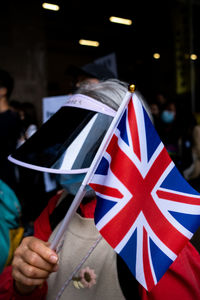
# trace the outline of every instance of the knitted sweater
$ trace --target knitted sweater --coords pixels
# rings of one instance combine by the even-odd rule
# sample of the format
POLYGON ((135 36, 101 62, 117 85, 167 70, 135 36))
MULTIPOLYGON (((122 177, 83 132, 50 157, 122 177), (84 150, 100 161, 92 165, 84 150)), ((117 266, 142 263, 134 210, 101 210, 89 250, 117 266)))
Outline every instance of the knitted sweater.
MULTIPOLYGON (((125 299, 122 293, 118 279, 116 254, 103 238, 98 242, 100 235, 94 224, 94 220, 90 218, 84 218, 77 214, 76 213, 69 225, 64 237, 64 243, 61 251, 59 254, 59 271, 51 275, 48 280, 48 288, 47 300, 55 300, 58 293, 66 280, 69 279, 72 272, 81 262, 84 257, 85 258, 96 241, 96 246, 84 263, 80 268, 81 269, 88 267, 93 270, 97 276, 96 283, 90 288, 87 287, 78 289, 73 285, 73 280, 69 281, 69 285, 65 289, 60 300, 78 300, 82 299, 93 300, 111 300, 109 299, 121 300, 125 299)), ((78 277, 79 271, 74 274, 74 276, 78 277)), ((51 237, 55 235, 56 229, 51 237)))

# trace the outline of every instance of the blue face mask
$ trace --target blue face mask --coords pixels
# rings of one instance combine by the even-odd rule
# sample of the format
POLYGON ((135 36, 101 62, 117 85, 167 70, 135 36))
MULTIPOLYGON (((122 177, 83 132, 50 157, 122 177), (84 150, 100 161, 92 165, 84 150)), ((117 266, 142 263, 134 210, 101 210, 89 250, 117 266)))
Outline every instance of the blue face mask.
POLYGON ((174 120, 174 113, 170 111, 166 110, 164 110, 161 115, 161 119, 162 119, 164 123, 172 123, 174 120))
MULTIPOLYGON (((84 178, 86 174, 87 173, 83 173, 81 174, 61 174, 58 176, 58 180, 59 184, 71 194, 75 196, 82 183, 84 178)), ((88 184, 86 187, 86 192, 93 191, 93 190, 88 184)))

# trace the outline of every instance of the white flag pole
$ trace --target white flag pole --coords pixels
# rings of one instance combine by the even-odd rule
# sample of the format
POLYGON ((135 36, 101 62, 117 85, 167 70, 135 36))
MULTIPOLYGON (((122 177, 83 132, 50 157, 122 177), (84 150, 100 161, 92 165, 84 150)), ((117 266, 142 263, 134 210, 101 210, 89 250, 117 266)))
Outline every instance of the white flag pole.
POLYGON ((74 199, 61 224, 50 246, 51 249, 56 250, 57 247, 59 242, 67 228, 70 221, 73 216, 77 210, 86 192, 85 188, 88 183, 93 175, 103 154, 103 153, 107 146, 112 136, 113 131, 116 126, 118 122, 120 117, 125 109, 132 93, 133 93, 135 89, 134 85, 129 86, 130 92, 128 91, 125 96, 114 118, 113 119, 111 124, 97 152, 87 173, 74 199))
POLYGON ((112 136, 114 130, 117 125, 118 122, 126 107, 129 100, 130 100, 131 92, 127 92, 114 118, 113 119, 111 124, 107 131, 103 140, 95 156, 87 173, 82 183, 82 185, 86 186, 91 179, 102 157, 104 151, 107 147, 109 143, 112 136))

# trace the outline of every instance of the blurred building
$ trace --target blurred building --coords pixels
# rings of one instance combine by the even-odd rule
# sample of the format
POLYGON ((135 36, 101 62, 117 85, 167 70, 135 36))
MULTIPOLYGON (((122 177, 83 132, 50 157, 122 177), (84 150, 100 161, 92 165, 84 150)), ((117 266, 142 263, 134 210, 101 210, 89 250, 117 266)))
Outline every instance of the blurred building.
POLYGON ((81 67, 111 53, 115 53, 117 64, 118 78, 134 83, 147 99, 158 91, 163 92, 173 98, 177 97, 187 105, 192 106, 195 110, 200 111, 199 103, 200 89, 198 82, 200 75, 200 51, 199 28, 200 1, 196 0, 142 1, 124 1, 119 3, 102 0, 100 5, 91 7, 91 1, 69 1, 55 0, 50 2, 60 6, 58 11, 47 10, 42 7, 43 1, 37 0, 22 1, 4 0, 1 4, 0 30, 1 34, 0 53, 0 67, 8 70, 15 77, 15 86, 13 97, 20 101, 29 101, 34 103, 37 108, 39 120, 42 120, 42 98, 47 96, 67 94, 71 87, 71 75, 66 71, 70 65, 81 67), (130 26, 110 22, 110 16, 122 17, 132 21, 130 26), (80 39, 93 40, 99 43, 99 47, 90 47, 79 44, 80 39), (196 59, 191 60, 191 54, 197 55, 196 59))

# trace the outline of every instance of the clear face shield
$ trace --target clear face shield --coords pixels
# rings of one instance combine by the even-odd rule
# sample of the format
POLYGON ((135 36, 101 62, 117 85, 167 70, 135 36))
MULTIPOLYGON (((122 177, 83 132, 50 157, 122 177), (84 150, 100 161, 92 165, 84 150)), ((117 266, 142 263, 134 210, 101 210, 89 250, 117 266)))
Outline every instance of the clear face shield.
POLYGON ((40 129, 12 154, 7 158, 13 163, 36 170, 46 172, 58 174, 78 174, 87 172, 97 151, 112 120, 116 113, 115 111, 106 105, 90 97, 80 94, 76 94, 71 96, 64 106, 61 107, 47 122, 42 125, 40 129))

